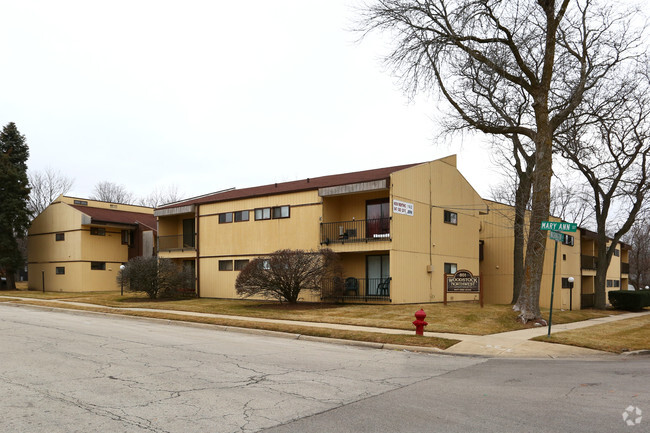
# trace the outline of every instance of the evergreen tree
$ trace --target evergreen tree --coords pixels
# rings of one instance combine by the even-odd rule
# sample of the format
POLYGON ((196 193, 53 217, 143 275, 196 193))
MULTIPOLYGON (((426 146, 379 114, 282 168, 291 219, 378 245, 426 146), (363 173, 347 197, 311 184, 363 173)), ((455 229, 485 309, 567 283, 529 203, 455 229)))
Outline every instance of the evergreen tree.
POLYGON ((11 122, 5 126, 0 134, 0 271, 5 274, 9 289, 15 289, 15 272, 25 264, 18 243, 18 239, 23 239, 26 235, 30 219, 30 213, 28 208, 30 188, 27 173, 27 161, 29 153, 25 138, 18 130, 15 123, 11 122))

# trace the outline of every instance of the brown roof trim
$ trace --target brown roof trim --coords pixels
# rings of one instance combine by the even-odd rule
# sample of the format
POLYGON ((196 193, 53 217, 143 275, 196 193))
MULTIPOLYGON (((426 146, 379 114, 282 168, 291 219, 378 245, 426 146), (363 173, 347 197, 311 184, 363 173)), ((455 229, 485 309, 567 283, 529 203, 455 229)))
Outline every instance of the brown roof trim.
POLYGON ((156 231, 156 219, 152 214, 135 212, 118 210, 92 207, 83 205, 68 205, 89 216, 93 223, 100 223, 119 224, 135 226, 140 224, 155 231, 156 231))
POLYGON ((380 180, 389 178, 392 173, 418 165, 423 163, 415 163, 403 165, 348 173, 311 178, 300 180, 266 185, 240 189, 236 189, 198 197, 194 199, 185 200, 180 203, 163 206, 157 209, 165 209, 196 204, 214 203, 239 199, 313 190, 325 187, 338 186, 348 184, 380 180))

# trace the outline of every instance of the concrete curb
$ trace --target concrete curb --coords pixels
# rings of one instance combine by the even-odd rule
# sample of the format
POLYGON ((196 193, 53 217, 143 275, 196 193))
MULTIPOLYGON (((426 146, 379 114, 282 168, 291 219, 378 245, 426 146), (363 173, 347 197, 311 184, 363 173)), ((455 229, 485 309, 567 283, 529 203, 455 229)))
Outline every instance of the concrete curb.
MULTIPOLYGON (((33 308, 48 311, 56 311, 83 316, 108 316, 125 320, 133 320, 148 321, 154 323, 189 327, 241 333, 279 338, 290 339, 357 347, 376 349, 407 351, 417 353, 427 353, 451 356, 469 356, 467 355, 446 353, 444 350, 434 347, 412 346, 339 339, 290 333, 260 329, 230 326, 186 321, 181 319, 177 320, 163 319, 98 311, 64 308, 66 307, 39 306, 41 305, 16 303, 8 301, 0 304, 20 308, 33 308)), ((479 355, 468 355, 471 356, 481 356, 479 355)))
POLYGON ((645 356, 650 356, 650 350, 636 350, 634 351, 624 352, 620 354, 620 356, 625 357, 645 356))

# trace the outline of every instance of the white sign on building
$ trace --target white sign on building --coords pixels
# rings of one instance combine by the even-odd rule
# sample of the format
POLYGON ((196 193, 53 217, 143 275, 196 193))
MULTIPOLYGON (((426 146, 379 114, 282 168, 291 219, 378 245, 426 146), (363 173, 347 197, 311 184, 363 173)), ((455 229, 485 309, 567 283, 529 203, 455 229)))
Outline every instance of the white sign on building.
POLYGON ((409 203, 397 200, 393 200, 393 213, 397 214, 401 214, 411 216, 415 215, 414 214, 414 205, 411 203, 409 203))

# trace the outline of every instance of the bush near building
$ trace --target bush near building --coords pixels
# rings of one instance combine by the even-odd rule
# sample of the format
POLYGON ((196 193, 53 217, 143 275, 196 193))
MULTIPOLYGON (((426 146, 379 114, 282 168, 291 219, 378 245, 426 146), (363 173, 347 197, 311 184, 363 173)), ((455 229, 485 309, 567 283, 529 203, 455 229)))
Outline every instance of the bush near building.
POLYGON ((646 307, 650 306, 650 291, 632 291, 623 290, 619 291, 610 291, 608 294, 609 301, 614 308, 619 309, 633 311, 638 311, 646 307))
POLYGON ((140 256, 132 259, 126 264, 124 268, 118 275, 117 280, 118 284, 124 284, 124 288, 129 291, 146 293, 151 299, 162 298, 174 298, 191 295, 192 297, 196 295, 192 288, 193 286, 194 274, 190 269, 186 269, 169 259, 160 259, 154 256, 150 257, 144 257, 140 256))

